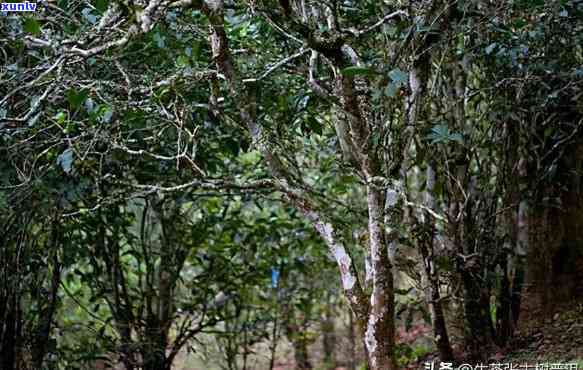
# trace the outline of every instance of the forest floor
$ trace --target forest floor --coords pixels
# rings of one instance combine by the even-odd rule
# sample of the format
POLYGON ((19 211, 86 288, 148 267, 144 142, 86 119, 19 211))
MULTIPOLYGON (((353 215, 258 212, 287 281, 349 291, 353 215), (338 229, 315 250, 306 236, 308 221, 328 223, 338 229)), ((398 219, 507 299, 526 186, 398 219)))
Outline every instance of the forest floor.
MULTIPOLYGON (((488 363, 493 364, 503 364, 502 370, 510 370, 510 364, 514 365, 513 369, 522 370, 575 370, 570 364, 577 364, 577 370, 583 370, 583 298, 576 301, 570 302, 554 303, 552 307, 553 311, 547 318, 536 308, 520 319, 519 327, 514 337, 505 348, 495 348, 489 356, 488 363)), ((407 330, 400 326, 397 333, 397 342, 419 350, 417 354, 410 354, 409 358, 417 358, 406 364, 401 361, 401 368, 412 370, 417 369, 423 370, 432 369, 426 364, 434 362, 434 370, 440 370, 437 359, 437 354, 429 350, 432 340, 431 327, 420 321, 407 330)), ((273 370, 295 370, 292 347, 284 341, 278 348, 280 358, 273 370)), ((350 350, 348 344, 341 335, 338 340, 339 364, 348 364, 350 350)), ((177 369, 191 370, 206 368, 197 362, 181 360, 177 369)), ((311 349, 314 364, 321 362, 322 348, 315 343, 311 349)), ((464 354, 457 345, 453 345, 456 358, 462 359, 464 354)), ((268 366, 264 363, 251 367, 258 368, 264 368, 268 366)), ((343 367, 339 365, 335 370, 347 370, 348 366, 343 367)), ((321 370, 323 366, 315 366, 314 369, 321 370)), ((487 368, 479 370, 490 370, 494 368, 487 368)), ((363 361, 359 358, 357 364, 363 361)), ((478 369, 473 363, 473 369, 478 369)), ((461 360, 460 364, 465 362, 461 360)))
POLYGON ((509 346, 509 350, 504 354, 503 363, 545 363, 568 364, 577 363, 579 370, 583 369, 583 300, 577 301, 568 303, 556 304, 552 316, 546 319, 541 315, 532 315, 529 319, 522 321, 516 336, 509 346))
MULTIPOLYGON (((526 365, 532 370, 541 369, 547 370, 574 369, 583 370, 583 299, 574 302, 566 303, 558 303, 553 306, 553 314, 545 319, 540 311, 533 312, 521 321, 514 337, 505 348, 498 348, 491 355, 487 363, 507 365, 513 364, 518 369, 524 370, 526 365)), ((427 364, 437 357, 434 352, 408 365, 407 369, 427 369, 427 364)), ((457 352, 455 357, 463 357, 463 353, 457 352)), ((436 365, 434 369, 438 370, 440 366, 436 365)))

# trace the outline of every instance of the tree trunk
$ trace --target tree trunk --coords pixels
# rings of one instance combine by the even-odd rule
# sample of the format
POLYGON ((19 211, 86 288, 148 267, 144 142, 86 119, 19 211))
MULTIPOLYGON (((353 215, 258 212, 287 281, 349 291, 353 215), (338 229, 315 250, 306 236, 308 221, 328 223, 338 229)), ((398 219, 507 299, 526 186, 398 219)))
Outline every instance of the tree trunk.
POLYGON ((149 360, 148 362, 144 363, 143 370, 171 370, 171 365, 166 362, 164 358, 158 358, 158 356, 155 357, 157 358, 149 360))
POLYGON ((383 228, 385 198, 383 191, 374 187, 374 185, 369 185, 367 191, 367 197, 369 220, 369 243, 372 260, 373 286, 370 311, 368 318, 365 335, 365 343, 368 351, 371 370, 391 370, 396 369, 396 362, 394 356, 394 335, 395 331, 394 312, 394 293, 392 269, 388 254, 388 246, 386 240, 386 234, 383 228))
POLYGON ((172 365, 166 358, 164 354, 155 352, 157 353, 153 353, 147 354, 147 357, 142 368, 144 370, 171 370, 172 365))
POLYGON ((439 353, 440 360, 444 362, 452 362, 454 358, 453 352, 450 343, 444 313, 442 308, 438 277, 431 271, 433 263, 432 259, 427 252, 422 252, 422 254, 424 265, 424 279, 427 286, 426 299, 429 306, 434 336, 434 340, 439 353))
POLYGON ((464 301, 465 329, 464 338, 466 349, 468 350, 470 357, 473 361, 478 362, 485 360, 492 343, 491 331, 492 325, 489 319, 490 311, 490 304, 484 305, 484 296, 482 291, 484 288, 480 282, 478 277, 471 271, 464 270, 462 273, 462 279, 464 287, 464 301))
POLYGON ((498 299, 496 309, 496 334, 495 341, 498 346, 503 347, 505 346, 512 334, 513 328, 513 322, 511 309, 512 297, 511 282, 509 277, 508 258, 505 254, 500 262, 500 266, 502 270, 500 277, 500 284, 498 294, 498 299))
POLYGON ((501 259, 500 264, 502 271, 496 314, 496 343, 500 346, 505 346, 514 333, 518 320, 520 311, 522 296, 522 290, 524 279, 524 259, 528 244, 529 233, 528 232, 527 201, 524 199, 519 202, 518 212, 514 211, 514 215, 505 219, 506 225, 510 237, 508 250, 513 250, 509 256, 505 250, 501 259))
POLYGON ((12 305, 3 304, 4 309, 1 316, 4 320, 2 324, 0 347, 0 368, 4 370, 17 370, 17 350, 16 345, 18 341, 18 337, 20 336, 18 328, 18 319, 16 314, 16 310, 18 306, 18 300, 13 298, 11 301, 12 305))
POLYGON ((348 330, 349 328, 349 334, 350 352, 349 369, 352 370, 356 370, 356 356, 357 352, 356 343, 357 343, 356 338, 354 327, 354 324, 353 313, 351 309, 349 309, 349 325, 348 330))
POLYGON ((433 309, 432 320, 433 321, 434 337, 441 361, 446 362, 452 362, 455 360, 449 338, 444 315, 440 299, 439 286, 432 286, 432 295, 431 300, 433 309))
POLYGON ((270 349, 269 347, 270 353, 270 355, 269 370, 273 370, 273 369, 275 365, 275 358, 277 349, 278 335, 279 313, 277 312, 273 322, 273 326, 272 331, 270 349))
MULTIPOLYGON (((432 215, 425 211, 425 223, 429 233, 426 240, 420 240, 420 249, 424 267, 423 271, 427 286, 426 298, 430 309, 431 318, 434 334, 434 338, 439 354, 441 361, 448 362, 452 362, 454 359, 453 353, 449 339, 444 313, 442 308, 440 291, 439 276, 435 268, 434 254, 435 242, 435 222, 432 215)), ((426 187, 425 202, 428 209, 434 211, 436 207, 435 200, 433 194, 435 186, 436 176, 435 171, 432 165, 428 163, 426 173, 426 187)))
POLYGON ((336 365, 334 351, 336 344, 336 338, 334 318, 333 305, 331 301, 331 293, 327 293, 327 300, 323 320, 321 325, 323 337, 322 340, 324 356, 324 361, 326 369, 335 369, 336 365))
POLYGON ((312 366, 309 359, 309 355, 307 343, 308 342, 305 333, 296 333, 295 339, 293 340, 294 354, 295 361, 296 365, 296 369, 301 370, 311 370, 312 366))
POLYGON ((157 318, 151 317, 146 324, 146 334, 143 339, 144 343, 140 343, 142 348, 141 352, 143 364, 143 370, 170 370, 172 366, 172 361, 166 357, 167 342, 168 343, 167 335, 157 318))
POLYGON ((485 231, 489 226, 473 212, 473 208, 477 202, 473 199, 474 195, 469 193, 470 200, 466 204, 463 226, 462 243, 462 249, 458 254, 461 260, 459 268, 463 286, 464 296, 464 305, 465 327, 464 339, 466 348, 470 355, 470 359, 476 362, 484 361, 493 344, 493 326, 490 308, 490 290, 484 253, 480 244, 484 238, 485 231), (479 231, 477 222, 481 222, 479 231))
POLYGON ((581 285, 576 283, 583 278, 583 253, 580 247, 583 243, 583 198, 581 194, 581 176, 583 165, 583 143, 580 139, 564 149, 565 153, 558 164, 557 173, 567 174, 551 184, 546 184, 545 189, 537 189, 537 195, 530 205, 524 201, 524 208, 529 211, 525 226, 524 239, 528 240, 526 251, 526 259, 524 281, 525 291, 521 312, 531 315, 536 315, 540 318, 551 316, 554 311, 556 301, 567 301, 583 293, 581 285), (542 314, 536 311, 543 306, 542 314))
POLYGON ((308 343, 308 337, 306 334, 307 323, 305 319, 301 325, 296 324, 296 320, 294 312, 287 307, 286 329, 286 333, 289 340, 292 344, 294 351, 294 357, 297 370, 311 370, 312 366, 309 360, 308 343))
POLYGON ((43 363, 47 352, 52 324, 57 306, 58 292, 61 281, 61 264, 58 257, 58 249, 60 246, 60 225, 55 221, 52 227, 51 244, 48 249, 53 251, 52 266, 52 274, 50 292, 50 296, 47 303, 47 307, 41 310, 40 324, 37 329, 36 337, 34 338, 35 344, 32 349, 32 359, 34 367, 38 369, 43 368, 43 363))

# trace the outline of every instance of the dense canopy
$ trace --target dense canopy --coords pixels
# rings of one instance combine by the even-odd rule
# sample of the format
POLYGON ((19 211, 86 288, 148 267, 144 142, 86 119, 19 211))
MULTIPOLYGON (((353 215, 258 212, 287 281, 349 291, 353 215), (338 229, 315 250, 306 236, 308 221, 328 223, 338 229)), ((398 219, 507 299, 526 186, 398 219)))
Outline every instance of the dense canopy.
MULTIPOLYGON (((534 319, 555 318, 556 302, 572 302, 583 296, 583 130, 583 2, 579 0, 439 1, 388 0, 58 0, 38 2, 34 11, 18 12, 2 5, 0 24, 0 370, 122 368, 128 370, 215 369, 275 369, 287 362, 297 369, 344 367, 393 370, 426 358, 455 363, 480 363, 515 345, 518 330, 534 319)), ((582 342, 575 357, 562 360, 583 361, 582 342)))

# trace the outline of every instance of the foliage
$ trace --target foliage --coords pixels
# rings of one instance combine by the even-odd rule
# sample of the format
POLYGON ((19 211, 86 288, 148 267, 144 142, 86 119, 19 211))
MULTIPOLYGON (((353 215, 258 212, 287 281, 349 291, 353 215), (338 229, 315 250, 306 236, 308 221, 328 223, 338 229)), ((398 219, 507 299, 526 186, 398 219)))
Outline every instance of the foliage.
POLYGON ((399 351, 393 340, 395 315, 409 328, 417 312, 442 330, 435 317, 441 293, 464 304, 467 349, 478 356, 492 340, 505 342, 511 290, 522 285, 508 280, 522 274, 524 258, 521 217, 564 208, 565 194, 578 186, 580 131, 582 122, 583 6, 580 1, 437 2, 377 1, 97 1, 79 0, 41 4, 34 15, 8 14, 0 25, 2 66, 0 73, 0 228, 2 236, 0 318, 19 324, 1 329, 3 368, 88 368, 98 359, 122 363, 128 369, 169 369, 178 352, 197 349, 197 339, 210 335, 225 355, 220 364, 227 369, 244 368, 255 345, 270 342, 272 353, 284 334, 299 350, 314 338, 312 328, 321 315, 323 294, 339 294, 334 282, 340 281, 363 337, 371 329, 366 343, 373 368, 393 368, 396 359, 422 356, 414 350, 399 351), (408 273, 415 287, 393 285, 394 271, 408 273), (334 261, 341 278, 331 278, 334 261), (501 300, 491 307, 490 296, 501 300), (479 305, 489 305, 484 316, 479 305))

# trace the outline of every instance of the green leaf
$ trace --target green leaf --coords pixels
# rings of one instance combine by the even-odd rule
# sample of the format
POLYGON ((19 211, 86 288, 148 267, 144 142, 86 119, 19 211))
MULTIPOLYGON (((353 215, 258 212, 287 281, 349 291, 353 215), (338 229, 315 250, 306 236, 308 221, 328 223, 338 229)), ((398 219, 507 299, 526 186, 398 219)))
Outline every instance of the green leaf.
POLYGON ((304 121, 307 126, 308 127, 309 127, 311 131, 319 135, 322 135, 322 126, 318 120, 313 116, 311 115, 307 115, 304 121))
POLYGON ((431 140, 432 144, 455 141, 459 143, 463 143, 463 137, 460 133, 456 133, 450 132, 449 128, 443 124, 439 124, 441 125, 436 125, 432 128, 430 134, 425 138, 431 140))
POLYGON ((241 149, 241 144, 238 140, 234 140, 234 139, 230 137, 225 139, 224 144, 226 148, 232 155, 237 156, 238 156, 241 149))
POLYGON ((92 9, 90 8, 84 8, 81 12, 83 16, 89 23, 94 24, 97 22, 97 17, 93 14, 92 13, 92 9))
POLYGON ((432 130, 433 132, 441 136, 448 136, 449 134, 449 128, 445 125, 437 125, 432 128, 432 130))
POLYGON ((95 106, 94 102, 91 98, 87 98, 84 103, 84 106, 87 111, 87 112, 92 113, 96 109, 95 106))
POLYGON ((185 55, 179 55, 176 61, 176 63, 177 67, 181 68, 188 67, 190 64, 189 58, 185 55))
POLYGON ((57 122, 61 124, 65 122, 66 117, 66 113, 62 111, 61 111, 53 117, 57 122))
POLYGON ((198 59, 199 59, 201 51, 201 43, 197 41, 194 41, 192 44, 192 59, 196 61, 198 59))
POLYGON ((32 18, 26 18, 24 22, 24 28, 25 32, 38 36, 41 32, 41 28, 40 24, 36 19, 32 18))
POLYGON ((409 295, 412 291, 413 293, 414 288, 412 287, 408 289, 397 289, 395 290, 395 294, 400 295, 409 295))
POLYGON ((95 7, 99 12, 104 13, 107 9, 109 0, 96 0, 95 3, 95 7))
POLYGON ((159 34, 161 33, 154 33, 153 38, 153 39, 156 43, 157 47, 162 49, 165 48, 165 37, 161 35, 159 34))
POLYGON ((108 107, 106 107, 103 111, 101 117, 101 121, 104 123, 108 123, 110 122, 113 115, 113 110, 108 107))
POLYGON ((60 165, 64 172, 68 173, 67 174, 71 172, 73 160, 73 152, 71 148, 68 148, 62 153, 57 157, 57 165, 60 165))
POLYGON ((241 162, 246 165, 253 165, 259 162, 261 157, 259 151, 255 150, 253 150, 239 156, 241 162))
POLYGON ((385 91, 385 95, 388 97, 395 97, 398 91, 399 91, 399 87, 397 84, 393 83, 389 83, 386 88, 385 91))
POLYGON ((78 108, 83 104, 86 99, 88 95, 88 94, 87 90, 75 91, 77 90, 71 89, 66 92, 67 101, 69 102, 69 103, 72 109, 74 110, 78 108))
POLYGON ((389 74, 390 79, 396 84, 400 86, 401 85, 406 85, 408 81, 408 74, 398 68, 397 68, 390 71, 389 74))
POLYGON ((490 55, 494 50, 497 46, 497 43, 493 43, 489 45, 485 48, 485 51, 486 55, 490 55))
POLYGON ((449 140, 454 141, 461 143, 463 143, 463 138, 461 134, 459 133, 454 133, 449 136, 449 140))
POLYGON ((352 77, 362 75, 371 76, 376 74, 377 72, 367 67, 352 66, 350 67, 344 68, 341 72, 343 76, 352 77))

